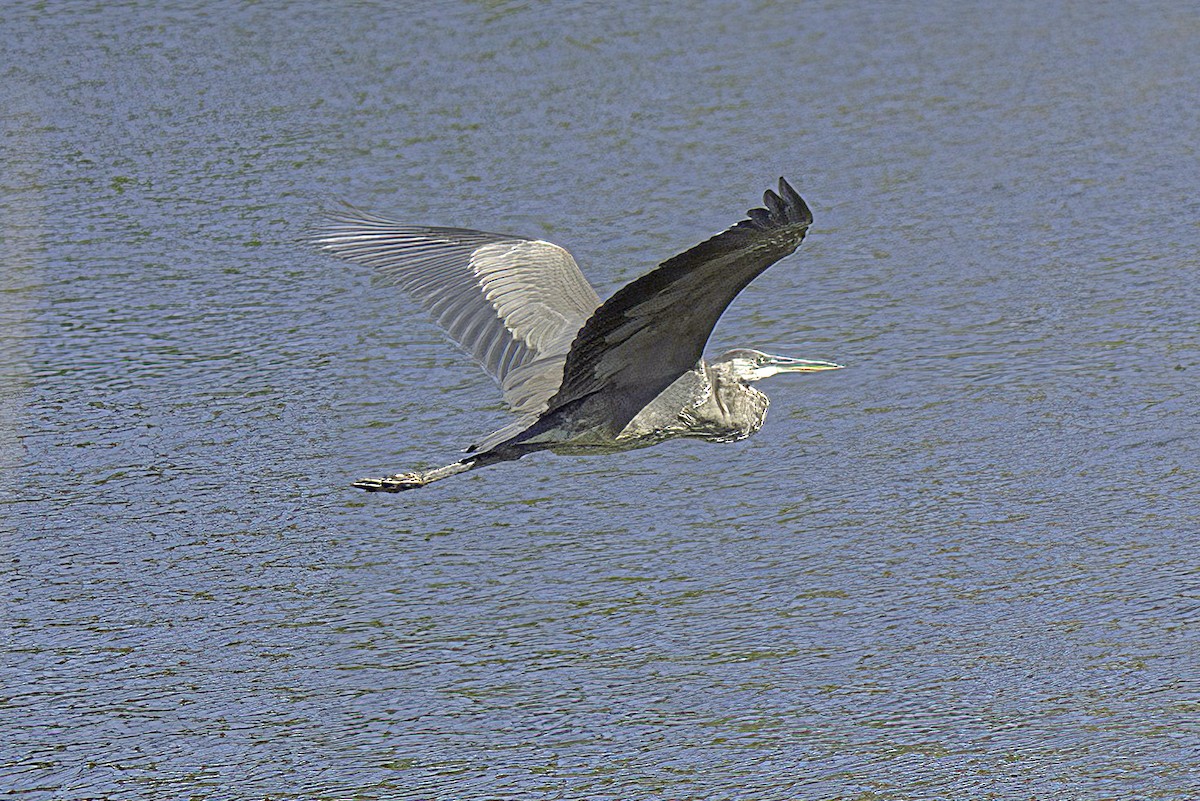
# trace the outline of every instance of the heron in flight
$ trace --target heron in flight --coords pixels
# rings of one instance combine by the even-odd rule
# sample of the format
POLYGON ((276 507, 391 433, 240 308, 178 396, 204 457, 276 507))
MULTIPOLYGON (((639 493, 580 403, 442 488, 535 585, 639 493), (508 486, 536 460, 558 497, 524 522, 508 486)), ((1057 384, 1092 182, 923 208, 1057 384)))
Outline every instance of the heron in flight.
POLYGON ((766 190, 763 207, 748 210, 747 218, 629 283, 602 303, 568 251, 547 241, 464 229, 407 225, 352 209, 332 215, 315 242, 335 256, 375 268, 381 280, 404 288, 497 383, 517 420, 467 449, 467 457, 440 468, 360 480, 352 485, 368 491, 396 492, 418 488, 450 476, 544 450, 566 455, 614 452, 649 446, 680 436, 725 443, 745 439, 763 426, 769 401, 752 383, 780 373, 808 373, 841 368, 834 362, 777 356, 746 348, 733 349, 709 361, 701 357, 708 339, 723 311, 752 279, 798 248, 813 219, 800 195, 781 177, 778 192, 766 190))

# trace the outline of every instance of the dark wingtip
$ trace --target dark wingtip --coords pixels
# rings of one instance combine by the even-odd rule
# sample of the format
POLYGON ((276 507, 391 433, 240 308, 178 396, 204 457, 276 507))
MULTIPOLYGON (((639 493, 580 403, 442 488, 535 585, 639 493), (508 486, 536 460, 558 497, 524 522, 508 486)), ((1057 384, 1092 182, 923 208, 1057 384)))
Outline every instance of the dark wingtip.
POLYGON ((794 199, 799 200, 800 196, 792 186, 787 182, 785 178, 781 176, 778 181, 779 193, 784 199, 794 199))
POLYGON ((781 219, 786 216, 786 211, 784 202, 779 195, 769 189, 764 192, 763 200, 764 204, 772 217, 781 219))
POLYGON ((763 201, 765 208, 750 209, 747 213, 750 223, 761 229, 794 224, 810 225, 813 220, 811 211, 797 191, 781 176, 779 180, 778 193, 769 189, 764 192, 763 201))
POLYGON ((773 227, 776 223, 776 219, 768 209, 760 208, 753 208, 746 211, 750 221, 761 229, 773 227))

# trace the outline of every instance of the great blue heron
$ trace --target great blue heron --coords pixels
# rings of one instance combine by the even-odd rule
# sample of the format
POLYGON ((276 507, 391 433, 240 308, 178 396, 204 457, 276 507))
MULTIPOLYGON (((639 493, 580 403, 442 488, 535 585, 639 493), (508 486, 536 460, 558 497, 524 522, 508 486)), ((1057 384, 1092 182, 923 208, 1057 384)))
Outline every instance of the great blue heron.
POLYGON ((797 249, 813 219, 800 195, 781 177, 778 192, 766 190, 763 207, 749 210, 745 219, 624 286, 602 304, 567 250, 546 241, 456 228, 410 226, 354 210, 334 214, 315 242, 339 257, 374 267, 384 281, 399 285, 430 312, 438 324, 495 379, 518 420, 467 449, 470 456, 440 468, 357 481, 353 486, 370 491, 401 492, 479 467, 516 459, 540 449, 565 454, 613 452, 648 446, 679 436, 724 443, 747 438, 763 425, 769 400, 750 383, 778 373, 824 371, 842 367, 834 362, 790 358, 739 347, 706 362, 702 351, 722 312, 753 278, 797 249))

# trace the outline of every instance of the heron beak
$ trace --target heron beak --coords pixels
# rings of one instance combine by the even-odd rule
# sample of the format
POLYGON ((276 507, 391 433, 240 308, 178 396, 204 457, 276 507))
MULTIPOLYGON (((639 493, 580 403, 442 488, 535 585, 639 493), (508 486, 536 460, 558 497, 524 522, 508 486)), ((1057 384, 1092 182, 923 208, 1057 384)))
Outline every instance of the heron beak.
POLYGON ((806 373, 842 369, 844 365, 828 361, 802 359, 778 356, 773 356, 768 364, 771 367, 775 368, 777 372, 797 372, 806 373))

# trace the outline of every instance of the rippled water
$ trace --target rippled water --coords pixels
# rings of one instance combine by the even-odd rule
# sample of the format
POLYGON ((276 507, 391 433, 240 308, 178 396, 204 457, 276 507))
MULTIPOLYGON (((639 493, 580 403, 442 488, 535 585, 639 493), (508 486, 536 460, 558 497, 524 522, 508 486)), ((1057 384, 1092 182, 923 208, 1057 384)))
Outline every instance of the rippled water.
POLYGON ((1200 797, 1200 423, 1198 92, 1200 19, 1183 5, 891 4, 867 11, 836 4, 539 5, 521 3, 134 7, 49 2, 0 9, 0 444, 5 616, 0 792, 22 798, 1189 799, 1200 797), (570 248, 603 294, 736 219, 782 173, 810 200, 817 222, 799 254, 763 275, 731 308, 712 342, 841 361, 853 369, 764 385, 775 401, 765 430, 737 446, 682 442, 611 458, 530 457, 404 496, 359 495, 346 485, 357 477, 441 462, 505 420, 497 391, 398 295, 305 244, 318 209, 339 198, 405 219, 545 236, 570 248))

